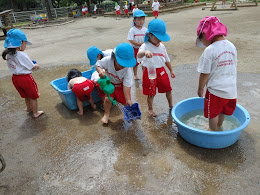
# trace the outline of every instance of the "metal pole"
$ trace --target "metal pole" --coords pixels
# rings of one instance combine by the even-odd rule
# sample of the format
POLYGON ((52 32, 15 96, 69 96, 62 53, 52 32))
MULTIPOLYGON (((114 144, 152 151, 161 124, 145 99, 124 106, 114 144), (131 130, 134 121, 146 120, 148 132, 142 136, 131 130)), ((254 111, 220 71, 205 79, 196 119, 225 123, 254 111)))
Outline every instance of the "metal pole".
POLYGON ((57 15, 56 8, 54 8, 56 19, 57 17, 57 15))
POLYGON ((16 19, 14 13, 14 11, 12 14, 14 19, 14 23, 16 23, 16 19))

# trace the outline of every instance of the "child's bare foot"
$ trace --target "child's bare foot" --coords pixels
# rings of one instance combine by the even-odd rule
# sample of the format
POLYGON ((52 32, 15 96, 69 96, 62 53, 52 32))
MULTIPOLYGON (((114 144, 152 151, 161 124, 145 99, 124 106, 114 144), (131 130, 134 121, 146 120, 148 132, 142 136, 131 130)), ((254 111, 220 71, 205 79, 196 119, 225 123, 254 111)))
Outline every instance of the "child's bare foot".
POLYGON ((138 76, 134 76, 134 80, 139 80, 139 77, 138 76))
POLYGON ((158 115, 152 110, 148 110, 148 114, 153 117, 156 117, 158 115))
POLYGON ((81 116, 83 116, 83 111, 78 111, 77 113, 81 116))
POLYGON ((108 123, 108 119, 109 117, 105 115, 104 115, 102 119, 101 120, 103 124, 107 125, 108 123))
POLYGON ((36 118, 40 117, 44 112, 45 111, 38 111, 37 114, 33 114, 33 117, 36 118))

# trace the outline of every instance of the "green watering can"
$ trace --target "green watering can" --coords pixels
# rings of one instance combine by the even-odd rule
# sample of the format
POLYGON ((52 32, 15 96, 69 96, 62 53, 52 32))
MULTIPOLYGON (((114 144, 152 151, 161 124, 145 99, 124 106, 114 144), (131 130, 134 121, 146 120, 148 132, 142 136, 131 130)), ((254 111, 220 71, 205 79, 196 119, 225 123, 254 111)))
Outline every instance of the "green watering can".
POLYGON ((112 94, 114 92, 115 88, 113 84, 111 82, 109 78, 109 76, 108 78, 105 74, 105 77, 99 79, 98 82, 100 86, 100 89, 104 91, 104 92, 112 103, 114 104, 112 105, 116 105, 117 103, 117 101, 112 99, 110 96, 110 94, 112 94))

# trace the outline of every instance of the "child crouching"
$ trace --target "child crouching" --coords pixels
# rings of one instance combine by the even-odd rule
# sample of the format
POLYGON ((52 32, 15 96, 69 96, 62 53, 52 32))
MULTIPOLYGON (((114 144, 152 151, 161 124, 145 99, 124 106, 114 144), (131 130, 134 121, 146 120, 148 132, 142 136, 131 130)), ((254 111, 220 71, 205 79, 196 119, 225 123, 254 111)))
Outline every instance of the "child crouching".
POLYGON ((85 96, 93 109, 96 109, 96 105, 94 104, 93 99, 91 95, 92 90, 93 92, 94 86, 94 82, 84 77, 82 77, 82 75, 80 71, 76 69, 71 69, 68 73, 67 77, 68 83, 68 89, 70 89, 74 92, 77 99, 77 104, 79 109, 78 114, 82 116, 83 114, 83 103, 85 100, 85 96))

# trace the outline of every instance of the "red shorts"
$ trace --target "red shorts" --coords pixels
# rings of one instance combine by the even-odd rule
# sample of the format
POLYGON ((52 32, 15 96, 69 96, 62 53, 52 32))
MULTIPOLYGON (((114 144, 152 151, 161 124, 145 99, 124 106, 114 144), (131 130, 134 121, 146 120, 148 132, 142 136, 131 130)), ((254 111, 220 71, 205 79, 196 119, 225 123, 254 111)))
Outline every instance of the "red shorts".
POLYGON ((126 101, 125 96, 123 90, 123 83, 119 84, 113 84, 115 87, 114 94, 113 92, 110 96, 115 99, 116 99, 116 101, 124 105, 126 104, 126 101))
POLYGON ((142 80, 143 80, 142 84, 143 88, 143 93, 144 95, 155 96, 156 94, 156 86, 158 89, 158 93, 164 93, 168 92, 172 90, 169 78, 167 73, 164 67, 158 68, 156 68, 156 72, 157 78, 152 80, 151 81, 148 77, 148 72, 146 66, 143 72, 143 74, 142 80))
POLYGON ((158 11, 153 11, 153 15, 154 17, 157 16, 158 18, 158 11))
POLYGON ((221 113, 225 114, 226 115, 232 115, 236 107, 236 99, 227 99, 221 98, 212 94, 207 90, 205 95, 204 106, 204 116, 207 118, 214 118, 220 114, 221 113))
POLYGON ((120 15, 120 10, 116 11, 116 14, 119 15, 120 15))
POLYGON ((125 14, 128 14, 128 9, 126 9, 124 10, 125 14))
POLYGON ((99 98, 100 97, 104 97, 106 95, 103 90, 100 89, 100 84, 96 83, 98 84, 95 85, 98 91, 99 98))
POLYGON ((82 12, 82 13, 85 17, 86 13, 86 12, 82 12))
POLYGON ((91 92, 93 91, 94 87, 94 82, 88 79, 87 80, 81 83, 77 83, 73 85, 72 91, 76 94, 74 95, 82 101, 85 101, 85 96, 86 96, 88 100, 89 100, 91 92))
POLYGON ((96 14, 96 11, 94 11, 94 14, 96 14))
MULTIPOLYGON (((139 48, 133 48, 134 50, 134 56, 136 60, 137 58, 137 54, 139 50, 139 48)), ((139 64, 137 61, 135 66, 138 66, 139 64)))
POLYGON ((39 98, 38 90, 37 85, 35 81, 31 75, 32 74, 27 74, 25 75, 13 75, 12 77, 12 81, 15 87, 19 93, 22 98, 26 98, 27 97, 31 99, 35 99, 39 98))

